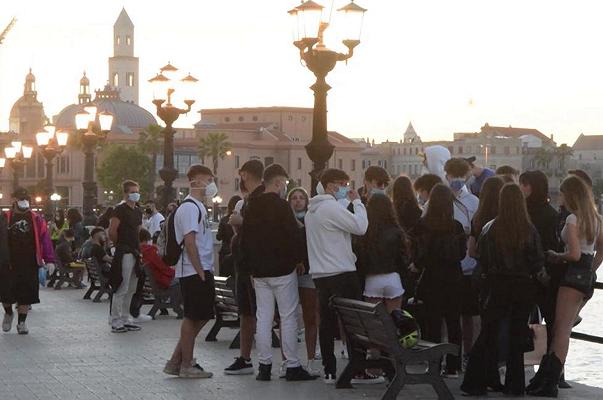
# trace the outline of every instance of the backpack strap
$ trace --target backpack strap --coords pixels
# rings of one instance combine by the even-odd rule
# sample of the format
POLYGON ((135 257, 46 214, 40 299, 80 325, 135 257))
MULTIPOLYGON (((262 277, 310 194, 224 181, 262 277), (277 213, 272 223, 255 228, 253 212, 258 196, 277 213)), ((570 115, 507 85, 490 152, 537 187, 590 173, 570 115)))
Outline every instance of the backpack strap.
POLYGON ((196 202, 191 199, 185 199, 181 204, 181 205, 185 203, 191 203, 195 205, 199 212, 197 223, 200 224, 202 217, 202 212, 200 208, 197 204, 196 202))

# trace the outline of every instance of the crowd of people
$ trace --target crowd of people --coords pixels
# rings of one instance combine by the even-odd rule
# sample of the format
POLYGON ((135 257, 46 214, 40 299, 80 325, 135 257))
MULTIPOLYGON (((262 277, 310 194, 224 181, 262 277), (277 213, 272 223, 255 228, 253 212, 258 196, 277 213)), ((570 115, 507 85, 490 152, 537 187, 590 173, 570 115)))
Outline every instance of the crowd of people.
MULTIPOLYGON (((392 179, 385 169, 372 165, 365 170, 363 186, 355 191, 346 172, 337 168, 323 171, 311 198, 307 189, 291 185, 287 171, 277 163, 266 167, 258 160, 247 161, 239 170, 241 196, 229 200, 227 214, 220 221, 217 237, 223 244, 214 260, 214 240, 206 206, 219 191, 212 170, 202 165, 192 165, 187 173, 190 193, 180 204, 171 204, 164 217, 150 200, 141 208, 139 185, 131 180, 123 183, 124 200, 101 216, 89 232, 76 209, 58 214, 49 224, 29 208, 28 195, 22 188, 14 192, 14 207, 0 219, 0 295, 5 311, 3 331, 11 331, 15 302, 18 306, 18 333, 27 333, 25 322, 29 306, 38 302, 38 266, 75 265, 78 259, 94 257, 109 277, 112 289, 110 320, 112 333, 139 331, 141 278, 147 270, 164 288, 178 285, 184 307, 180 338, 163 372, 185 378, 210 378, 214 374, 203 369, 194 357, 195 340, 201 329, 214 317, 214 269, 231 279, 240 315, 240 353, 223 372, 228 375, 255 374, 251 350, 256 339, 257 381, 272 380, 272 329, 278 323, 282 360, 278 375, 288 381, 306 381, 322 377, 325 383, 335 383, 337 372, 336 339, 346 340, 329 300, 334 296, 382 304, 389 313, 404 309, 413 312, 425 340, 433 342, 447 341, 458 346, 459 352, 442 359, 442 376, 454 379, 464 372, 461 388, 466 395, 484 395, 488 390, 514 395, 557 396, 558 388, 569 387, 562 371, 568 353, 570 333, 584 304, 592 296, 596 270, 603 260, 603 234, 589 176, 582 170, 571 171, 561 184, 558 210, 551 205, 547 176, 539 171, 520 172, 506 165, 494 171, 476 164, 476 158, 452 158, 446 147, 432 146, 424 149, 424 174, 413 181, 404 175, 392 179), (534 348, 534 337, 528 323, 538 321, 541 314, 546 322, 548 346, 537 373, 526 387, 523 355, 534 348), (299 309, 303 322, 306 356, 303 363, 298 350, 299 309), (503 382, 498 371, 501 365, 507 366, 503 382)), ((386 381, 379 370, 356 371, 353 383, 381 383, 386 381)), ((74 273, 73 286, 84 287, 81 273, 74 273)))

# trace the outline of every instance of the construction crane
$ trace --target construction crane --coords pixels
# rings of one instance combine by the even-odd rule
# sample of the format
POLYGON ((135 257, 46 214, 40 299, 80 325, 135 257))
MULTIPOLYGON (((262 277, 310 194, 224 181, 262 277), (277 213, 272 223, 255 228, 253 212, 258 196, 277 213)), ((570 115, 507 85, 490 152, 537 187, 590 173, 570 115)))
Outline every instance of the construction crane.
POLYGON ((2 43, 6 36, 16 23, 16 19, 14 16, 6 27, 0 34, 0 44, 2 43))

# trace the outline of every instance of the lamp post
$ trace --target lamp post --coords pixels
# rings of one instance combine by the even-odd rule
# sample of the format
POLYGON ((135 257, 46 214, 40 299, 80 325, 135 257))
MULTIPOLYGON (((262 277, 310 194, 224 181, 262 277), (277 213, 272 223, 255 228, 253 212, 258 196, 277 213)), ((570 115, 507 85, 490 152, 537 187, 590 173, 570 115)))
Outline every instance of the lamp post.
POLYGON ((60 200, 61 202, 62 197, 60 194, 56 193, 52 193, 49 198, 53 205, 53 216, 56 212, 57 208, 57 204, 60 200))
POLYGON ((46 215, 50 216, 54 214, 52 206, 51 195, 55 192, 54 181, 54 161, 55 157, 61 154, 67 144, 69 133, 64 131, 56 131, 56 127, 52 125, 46 125, 43 131, 38 132, 36 135, 37 144, 41 151, 46 161, 46 183, 44 200, 44 210, 46 215))
POLYGON ((219 222, 219 207, 223 200, 220 196, 217 196, 212 199, 214 211, 214 222, 219 222))
POLYGON ((333 153, 334 147, 328 140, 327 121, 327 93, 331 88, 326 81, 326 76, 336 65, 338 61, 346 61, 352 57, 356 46, 360 43, 360 35, 364 14, 367 10, 357 5, 353 0, 345 6, 337 10, 336 18, 342 18, 340 27, 343 35, 342 43, 347 49, 347 53, 342 53, 329 49, 326 45, 324 39, 325 32, 332 23, 331 19, 334 0, 332 0, 329 13, 323 13, 323 6, 312 0, 307 0, 288 12, 293 20, 294 45, 299 49, 300 58, 311 72, 316 76, 316 81, 311 87, 314 93, 313 128, 312 139, 306 147, 306 151, 313 164, 313 169, 310 173, 311 179, 311 194, 315 195, 319 177, 333 153))
POLYGON ((33 147, 29 146, 23 145, 21 141, 11 141, 11 147, 6 147, 4 150, 5 156, 9 163, 13 172, 13 191, 19 186, 19 179, 27 160, 31 158, 33 151, 33 147))
POLYGON ((161 192, 161 207, 165 210, 170 202, 174 201, 176 197, 172 182, 178 177, 178 172, 174 166, 174 136, 175 132, 173 125, 180 115, 190 112, 195 100, 193 99, 194 89, 198 80, 189 74, 185 77, 179 80, 175 78, 178 69, 168 62, 166 66, 162 67, 157 75, 149 80, 153 87, 153 103, 156 107, 156 112, 159 118, 164 122, 166 126, 162 131, 164 138, 164 152, 163 167, 160 169, 159 174, 164 183, 161 192), (187 108, 179 108, 172 104, 172 99, 176 94, 177 85, 182 87, 183 91, 183 102, 187 108))
POLYGON ((98 112, 97 106, 91 105, 86 105, 83 110, 77 113, 75 117, 75 122, 77 130, 81 133, 81 137, 85 158, 84 175, 83 188, 84 192, 83 199, 83 211, 84 217, 90 218, 93 214, 93 209, 97 201, 97 184, 94 178, 94 152, 96 147, 100 140, 105 139, 111 129, 113 121, 113 117, 110 113, 104 112, 98 112), (95 128, 98 129, 96 124, 97 118, 100 129, 100 134, 94 132, 95 128))

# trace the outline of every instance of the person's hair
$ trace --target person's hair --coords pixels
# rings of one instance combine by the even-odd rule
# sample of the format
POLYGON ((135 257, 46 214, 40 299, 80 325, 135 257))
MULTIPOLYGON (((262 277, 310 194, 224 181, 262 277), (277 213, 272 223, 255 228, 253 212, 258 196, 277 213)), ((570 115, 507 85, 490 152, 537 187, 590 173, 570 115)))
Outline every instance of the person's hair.
MULTIPOLYGON (((409 177, 405 176, 400 176, 394 180, 392 192, 394 207, 395 211, 399 213, 403 209, 405 205, 409 204, 415 208, 419 208, 418 203, 415 192, 414 192, 412 183, 409 177)), ((399 214, 398 217, 402 217, 399 214)))
POLYGON ((493 232, 497 249, 506 254, 515 254, 521 251, 525 246, 529 238, 532 226, 526 205, 526 202, 522 192, 518 185, 513 183, 506 183, 500 191, 498 213, 493 226, 493 232))
POLYGON ((100 227, 97 227, 93 228, 90 234, 91 237, 94 237, 97 233, 104 232, 105 232, 104 228, 100 227))
POLYGON ((155 201, 150 199, 146 201, 146 204, 149 205, 155 205, 155 201))
POLYGON ((518 175, 519 171, 512 167, 508 165, 505 165, 498 167, 495 172, 496 175, 518 175))
POLYGON ((139 241, 142 243, 144 243, 152 240, 152 237, 149 231, 143 228, 142 227, 139 231, 139 241))
MULTIPOLYGON (((504 183, 515 183, 514 175, 504 174, 506 175, 502 175, 498 176, 503 180, 504 183)), ((480 195, 481 197, 481 194, 480 195)))
POLYGON ((57 210, 54 216, 54 221, 58 223, 58 226, 59 228, 63 226, 65 221, 65 214, 64 209, 60 209, 58 210, 57 210))
POLYGON ((580 178, 591 188, 593 187, 593 182, 590 176, 584 170, 580 169, 572 169, 574 170, 569 170, 568 173, 570 175, 574 175, 580 178))
POLYGON ((469 163, 465 159, 461 158, 452 158, 445 162, 444 169, 446 174, 452 177, 458 178, 467 176, 470 170, 469 163))
POLYGON ((409 248, 409 242, 403 230, 398 223, 392 202, 388 196, 381 194, 374 194, 369 199, 367 205, 368 229, 363 239, 367 249, 376 244, 379 239, 379 235, 387 226, 394 226, 399 228, 402 232, 402 241, 401 245, 406 249, 407 255, 409 248))
POLYGON ((596 234, 597 222, 601 223, 601 216, 598 214, 591 189, 589 188, 584 180, 576 175, 570 175, 561 182, 560 190, 564 196, 564 204, 567 209, 577 217, 577 225, 579 232, 579 237, 585 239, 588 243, 592 243, 595 239, 596 234))
POLYGON ((193 181, 197 176, 202 175, 213 177, 213 175, 212 170, 205 166, 200 164, 194 164, 189 167, 189 168, 186 175, 189 181, 193 181))
POLYGON ((263 177, 263 181, 266 183, 270 183, 274 180, 272 179, 279 177, 283 177, 288 178, 288 174, 285 170, 280 164, 274 163, 269 166, 264 170, 263 177))
POLYGON ((62 233, 65 238, 74 238, 75 236, 74 230, 72 229, 64 229, 62 233))
POLYGON ((74 225, 83 220, 83 218, 81 214, 78 209, 72 208, 71 208, 67 210, 66 218, 68 222, 71 229, 74 225))
POLYGON ((454 195, 450 188, 442 183, 438 183, 431 190, 429 198, 429 204, 424 219, 425 223, 429 229, 436 231, 452 231, 454 228, 454 195))
POLYGON ((542 205, 548 203, 549 199, 549 189, 547 176, 541 170, 536 170, 532 171, 527 171, 522 173, 519 177, 519 183, 523 185, 529 185, 531 189, 531 193, 526 200, 528 204, 537 205, 542 205))
POLYGON ((365 181, 371 182, 374 181, 380 186, 389 184, 391 178, 385 169, 379 166, 369 166, 366 170, 364 176, 365 181))
POLYGON ((472 222, 473 227, 477 238, 479 235, 484 225, 488 222, 496 218, 498 214, 499 200, 500 192, 505 183, 501 177, 493 176, 485 180, 480 192, 479 205, 472 222))
POLYGON ((414 189, 416 192, 421 191, 426 191, 430 193, 433 187, 437 184, 442 183, 442 179, 438 175, 432 174, 426 174, 417 178, 414 183, 414 189))
POLYGON ((228 214, 232 213, 238 201, 239 201, 243 198, 239 197, 241 196, 235 195, 230 198, 227 206, 227 210, 228 214))
POLYGON ((308 193, 304 188, 300 187, 296 187, 289 191, 289 192, 287 196, 287 200, 290 204, 291 200, 291 196, 292 198, 293 194, 298 193, 298 192, 302 194, 305 200, 305 210, 307 210, 309 203, 309 197, 308 193))
POLYGON ((330 168, 332 169, 327 169, 321 174, 320 178, 320 182, 326 190, 327 183, 332 183, 336 181, 349 181, 349 176, 343 171, 338 169, 330 168))
POLYGON ((136 182, 132 180, 126 180, 122 182, 122 187, 123 193, 128 193, 129 189, 133 187, 139 187, 139 184, 136 182))
POLYGON ((264 166, 261 161, 257 160, 253 159, 255 160, 250 160, 244 163, 240 169, 239 168, 239 172, 247 172, 258 180, 261 180, 264 172, 264 166))

